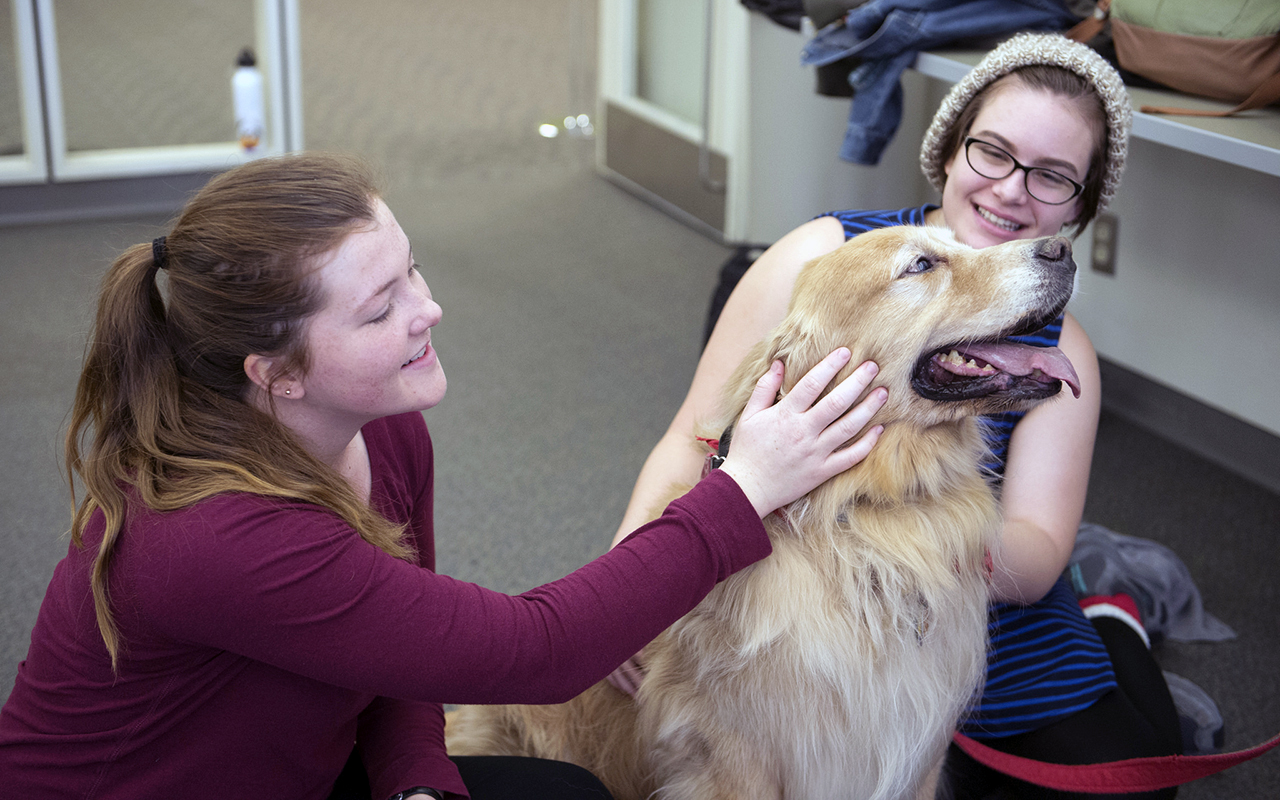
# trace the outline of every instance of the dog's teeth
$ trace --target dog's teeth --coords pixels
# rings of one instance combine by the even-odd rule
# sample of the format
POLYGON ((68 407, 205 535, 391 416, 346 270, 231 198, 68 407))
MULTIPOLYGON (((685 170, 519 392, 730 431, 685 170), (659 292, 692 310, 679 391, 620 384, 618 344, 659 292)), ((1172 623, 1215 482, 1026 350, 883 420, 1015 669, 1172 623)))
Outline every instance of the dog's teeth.
POLYGON ((1000 370, 990 363, 979 364, 976 358, 964 356, 955 349, 951 349, 945 356, 940 353, 934 357, 938 364, 950 369, 957 374, 982 375, 996 374, 1000 370))

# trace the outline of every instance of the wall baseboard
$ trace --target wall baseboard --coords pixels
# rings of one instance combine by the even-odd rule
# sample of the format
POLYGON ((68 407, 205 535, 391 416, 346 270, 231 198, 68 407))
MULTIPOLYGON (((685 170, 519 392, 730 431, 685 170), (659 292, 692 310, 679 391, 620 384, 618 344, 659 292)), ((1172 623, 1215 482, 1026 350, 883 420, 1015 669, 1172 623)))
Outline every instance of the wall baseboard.
POLYGON ((212 177, 213 173, 197 173, 27 185, 11 185, 0 187, 0 226, 78 221, 150 214, 174 213, 183 207, 186 201, 212 177))
POLYGON ((652 206, 702 235, 722 245, 728 245, 722 232, 643 186, 603 165, 597 165, 596 170, 597 174, 612 184, 652 206))
POLYGON ((1243 477, 1276 494, 1280 494, 1280 437, 1243 420, 1200 402, 1134 371, 1100 357, 1100 367, 1103 390, 1102 406, 1108 411, 1243 477))

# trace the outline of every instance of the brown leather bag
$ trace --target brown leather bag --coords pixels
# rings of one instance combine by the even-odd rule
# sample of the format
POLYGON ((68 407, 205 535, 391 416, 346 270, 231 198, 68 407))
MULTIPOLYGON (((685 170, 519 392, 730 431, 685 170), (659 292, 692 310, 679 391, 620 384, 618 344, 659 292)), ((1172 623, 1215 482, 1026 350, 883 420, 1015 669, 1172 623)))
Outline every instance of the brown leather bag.
POLYGON ((1209 111, 1159 106, 1142 106, 1142 112, 1204 116, 1228 116, 1280 101, 1280 0, 1250 3, 1255 27, 1248 35, 1212 35, 1216 28, 1211 19, 1197 19, 1198 15, 1223 14, 1244 1, 1215 0, 1213 5, 1196 0, 1099 0, 1095 14, 1067 32, 1068 37, 1088 43, 1109 23, 1117 60, 1121 68, 1173 89, 1190 94, 1238 103, 1236 107, 1226 111, 1209 111), (1171 20, 1174 27, 1180 26, 1192 32, 1157 29, 1150 24, 1159 19, 1171 20))

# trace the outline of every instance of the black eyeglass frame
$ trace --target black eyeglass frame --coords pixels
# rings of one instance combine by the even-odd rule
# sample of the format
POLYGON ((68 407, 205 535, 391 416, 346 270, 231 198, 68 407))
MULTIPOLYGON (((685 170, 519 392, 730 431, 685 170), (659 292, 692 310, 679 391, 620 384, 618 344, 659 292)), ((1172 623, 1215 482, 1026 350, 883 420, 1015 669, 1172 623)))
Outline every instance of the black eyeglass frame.
POLYGON ((1024 174, 1024 187, 1029 195, 1038 201, 1047 205, 1063 205, 1077 198, 1086 189, 1083 185, 1061 173, 1054 170, 1042 167, 1030 167, 1022 164, 1007 151, 998 145, 970 136, 964 139, 963 146, 967 162, 977 175, 993 180, 1003 180, 1017 170, 1022 170, 1024 174), (1032 171, 1044 172, 1049 173, 1069 183, 1074 189, 1073 193, 1066 199, 1059 201, 1048 201, 1037 196, 1032 190, 1029 184, 1029 178, 1032 171), (997 176, 984 174, 973 164, 969 152, 970 148, 975 142, 1004 154, 1012 162, 1012 166, 1005 174, 997 176))

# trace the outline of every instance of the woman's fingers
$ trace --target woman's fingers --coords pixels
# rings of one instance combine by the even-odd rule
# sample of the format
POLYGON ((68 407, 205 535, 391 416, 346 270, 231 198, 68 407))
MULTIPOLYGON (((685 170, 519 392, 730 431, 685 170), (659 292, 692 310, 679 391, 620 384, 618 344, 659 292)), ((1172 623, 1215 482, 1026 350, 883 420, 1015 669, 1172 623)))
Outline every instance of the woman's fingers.
POLYGON ((823 430, 821 435, 826 446, 833 449, 857 435, 886 402, 888 394, 887 389, 880 387, 868 393, 860 404, 852 405, 866 390, 879 372, 879 366, 873 361, 865 361, 820 400, 813 402, 827 387, 834 376, 848 362, 849 352, 840 347, 808 372, 778 405, 783 406, 791 404, 793 409, 808 418, 809 423, 823 430))
MULTIPOLYGON (((859 396, 863 394, 879 372, 878 365, 871 361, 866 361, 832 389, 827 395, 812 406, 816 421, 828 426, 847 412, 859 396)), ((862 426, 868 421, 869 416, 862 420, 862 426)), ((857 412, 861 405, 850 413, 857 412)))
POLYGON ((814 416, 814 423, 824 427, 819 437, 820 451, 830 454, 826 466, 830 478, 861 462, 869 453, 879 438, 884 427, 876 426, 864 433, 847 447, 841 447, 858 435, 887 401, 888 391, 883 386, 872 389, 863 400, 850 409, 849 405, 865 392, 879 370, 874 362, 868 361, 863 363, 810 409, 807 413, 814 416))
POLYGON ((852 406, 879 371, 874 363, 866 362, 833 388, 821 401, 814 402, 851 358, 848 349, 840 348, 810 370, 792 389, 780 404, 772 404, 782 380, 781 364, 776 361, 760 379, 737 424, 729 458, 722 467, 736 479, 762 515, 792 501, 865 458, 880 435, 879 425, 844 448, 845 443, 853 439, 885 402, 888 393, 881 387, 871 391, 857 406, 852 406))
POLYGON ((823 434, 838 442, 846 441, 860 432, 887 401, 888 391, 882 386, 869 391, 864 399, 852 408, 848 407, 865 392, 878 373, 878 367, 874 362, 868 361, 862 364, 816 404, 809 412, 815 415, 815 422, 827 426, 823 434))
MULTIPOLYGON (((783 402, 800 411, 810 408, 840 370, 850 362, 851 354, 847 348, 840 347, 828 355, 806 373, 790 390, 783 402)), ((850 397, 845 398, 844 406, 830 418, 833 419, 853 402, 859 392, 850 397)), ((866 368, 868 363, 875 367, 871 361, 861 366, 859 370, 866 368)), ((859 374, 856 369, 851 378, 859 374)))
MULTIPOLYGON (((878 440, 883 430, 883 425, 877 425, 867 431, 846 448, 835 450, 831 455, 829 463, 832 477, 852 467, 865 459, 878 440)), ((887 390, 878 389, 850 414, 857 412, 858 416, 863 417, 862 423, 851 424, 851 432, 847 435, 840 433, 835 434, 836 441, 843 442, 849 440, 865 427, 866 423, 883 404, 887 398, 887 390)))
POLYGON ((783 381, 784 369, 781 361, 776 360, 771 363, 769 370, 759 378, 742 414, 743 417, 750 417, 773 405, 783 381))

